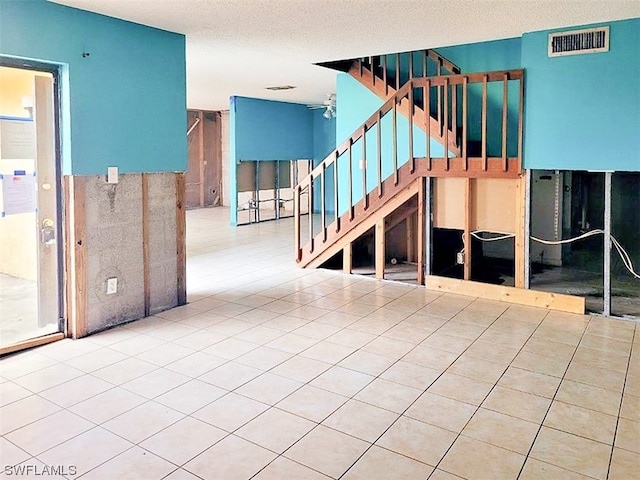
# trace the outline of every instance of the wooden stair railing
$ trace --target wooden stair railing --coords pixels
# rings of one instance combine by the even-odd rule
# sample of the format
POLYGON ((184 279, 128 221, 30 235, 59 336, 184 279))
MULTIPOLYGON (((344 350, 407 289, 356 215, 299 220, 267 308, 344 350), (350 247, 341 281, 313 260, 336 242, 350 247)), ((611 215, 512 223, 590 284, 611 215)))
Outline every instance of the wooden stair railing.
MULTIPOLYGON (((523 110, 523 70, 503 71, 411 79, 394 93, 376 112, 333 152, 318 165, 294 188, 294 242, 297 262, 303 266, 317 266, 317 258, 328 259, 324 253, 331 247, 332 252, 336 253, 336 243, 361 223, 375 215, 377 211, 387 210, 384 206, 421 177, 516 178, 521 174, 523 110), (413 132, 418 116, 413 100, 414 93, 420 89, 427 104, 432 89, 441 87, 443 91, 442 101, 446 103, 451 89, 461 89, 462 99, 450 115, 460 116, 462 125, 462 148, 457 151, 446 150, 443 156, 432 156, 430 138, 435 134, 431 130, 431 122, 425 120, 426 136, 423 155, 417 156, 413 132), (502 103, 501 156, 490 156, 487 148, 488 84, 502 84, 502 103), (481 156, 467 157, 468 89, 473 83, 481 85, 482 97, 481 110, 481 156), (517 151, 516 156, 508 156, 508 84, 511 80, 518 82, 519 107, 518 114, 517 151), (408 114, 408 158, 398 159, 398 123, 397 112, 402 105, 406 106, 408 114), (303 190, 308 193, 308 237, 306 245, 302 246, 301 215, 300 201, 303 190), (332 173, 334 213, 330 213, 327 208, 327 172, 332 173), (392 129, 391 135, 383 136, 382 121, 391 115, 392 129), (375 158, 368 158, 367 143, 374 134, 376 143, 375 158), (320 189, 320 204, 314 210, 314 191, 320 189), (315 211, 319 211, 319 228, 314 225, 315 211), (390 145, 391 158, 383 158, 383 151, 388 152, 390 145), (392 170, 390 175, 383 174, 383 170, 392 170), (354 175, 356 167, 362 174, 354 175), (375 174, 367 175, 373 167, 375 174), (334 217, 330 224, 328 218, 334 217)), ((443 129, 443 145, 449 145, 449 129, 443 129)), ((445 125, 447 121, 448 109, 444 109, 445 125)), ((420 115, 426 117, 428 112, 422 111, 420 115)))

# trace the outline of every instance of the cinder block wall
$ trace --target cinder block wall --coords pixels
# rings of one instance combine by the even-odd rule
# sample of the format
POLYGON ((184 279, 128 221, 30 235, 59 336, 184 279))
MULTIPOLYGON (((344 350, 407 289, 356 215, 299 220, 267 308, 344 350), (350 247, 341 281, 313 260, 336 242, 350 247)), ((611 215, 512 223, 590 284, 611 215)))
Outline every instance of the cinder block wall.
MULTIPOLYGON (((87 285, 87 334, 144 317, 145 313, 145 297, 143 239, 143 199, 142 174, 121 174, 118 184, 107 184, 104 176, 86 176, 86 201, 85 205, 87 285), (107 278, 117 277, 117 294, 106 294, 107 278)), ((176 194, 174 173, 148 173, 149 262, 150 314, 176 306, 178 302, 177 282, 176 194)))

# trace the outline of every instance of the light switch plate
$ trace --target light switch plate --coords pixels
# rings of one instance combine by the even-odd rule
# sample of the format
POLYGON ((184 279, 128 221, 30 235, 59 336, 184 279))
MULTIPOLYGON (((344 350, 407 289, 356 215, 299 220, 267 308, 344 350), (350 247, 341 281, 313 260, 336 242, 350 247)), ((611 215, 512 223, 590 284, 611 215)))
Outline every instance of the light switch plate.
POLYGON ((118 167, 116 166, 111 166, 113 167, 108 167, 107 179, 107 183, 112 184, 117 184, 118 182, 118 167))
POLYGON ((117 293, 117 277, 111 277, 113 278, 108 278, 107 281, 106 294, 109 295, 117 293))

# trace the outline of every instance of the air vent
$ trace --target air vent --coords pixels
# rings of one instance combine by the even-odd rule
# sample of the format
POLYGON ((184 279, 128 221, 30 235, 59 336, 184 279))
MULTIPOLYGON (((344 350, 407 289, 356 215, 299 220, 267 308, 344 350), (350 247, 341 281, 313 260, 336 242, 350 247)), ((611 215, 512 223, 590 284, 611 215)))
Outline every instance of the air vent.
POLYGON ((606 52, 609 50, 609 26, 564 32, 549 33, 548 56, 551 57, 606 52))
POLYGON ((289 90, 294 89, 297 87, 290 85, 282 85, 280 86, 276 86, 264 87, 268 90, 275 91, 289 90))

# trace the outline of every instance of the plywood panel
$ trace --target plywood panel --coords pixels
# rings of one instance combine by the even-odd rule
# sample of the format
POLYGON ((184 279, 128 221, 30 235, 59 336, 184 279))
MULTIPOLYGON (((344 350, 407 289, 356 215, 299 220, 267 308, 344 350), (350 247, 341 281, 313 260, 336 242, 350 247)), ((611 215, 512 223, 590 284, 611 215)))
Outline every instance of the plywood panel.
POLYGON ((472 231, 479 230, 485 230, 515 233, 516 209, 517 205, 516 196, 516 188, 517 180, 505 179, 482 178, 473 180, 473 185, 471 199, 471 222, 470 227, 472 231))
POLYGON ((465 178, 443 177, 441 178, 436 178, 434 182, 434 227, 439 228, 464 229, 465 221, 465 178))

